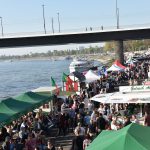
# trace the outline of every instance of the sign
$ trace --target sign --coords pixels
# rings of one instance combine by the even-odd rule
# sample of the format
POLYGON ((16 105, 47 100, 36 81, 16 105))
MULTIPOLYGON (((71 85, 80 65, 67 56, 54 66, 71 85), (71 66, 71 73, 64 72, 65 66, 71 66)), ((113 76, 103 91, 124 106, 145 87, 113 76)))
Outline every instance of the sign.
POLYGON ((146 92, 150 91, 150 85, 142 85, 140 86, 121 86, 119 87, 119 91, 123 93, 130 92, 146 92))

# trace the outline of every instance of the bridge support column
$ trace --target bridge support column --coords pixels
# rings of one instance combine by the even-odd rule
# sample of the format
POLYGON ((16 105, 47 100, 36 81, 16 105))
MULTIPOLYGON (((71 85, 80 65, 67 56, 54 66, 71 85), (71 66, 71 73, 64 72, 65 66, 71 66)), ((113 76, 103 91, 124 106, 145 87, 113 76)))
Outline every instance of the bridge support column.
POLYGON ((115 42, 116 52, 116 60, 117 58, 120 62, 120 63, 124 64, 124 57, 123 44, 123 40, 119 40, 115 42))

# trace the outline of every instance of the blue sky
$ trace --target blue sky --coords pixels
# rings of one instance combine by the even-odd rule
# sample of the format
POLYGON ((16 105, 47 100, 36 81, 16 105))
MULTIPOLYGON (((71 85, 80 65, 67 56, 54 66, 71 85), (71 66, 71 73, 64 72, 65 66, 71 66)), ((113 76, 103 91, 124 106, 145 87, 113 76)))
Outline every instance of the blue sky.
MULTIPOLYGON (((57 13, 59 12, 60 19, 60 23, 61 31, 66 30, 85 29, 91 27, 102 27, 100 26, 109 27, 116 26, 116 13, 115 15, 116 9, 116 0, 0 0, 0 16, 3 18, 4 34, 13 33, 36 32, 43 31, 43 24, 42 7, 43 3, 45 6, 45 10, 46 30, 51 33, 51 19, 53 16, 54 22, 54 28, 55 32, 58 32, 58 19, 57 13)), ((150 7, 150 0, 118 0, 118 6, 120 13, 120 26, 128 25, 143 24, 149 24, 150 12, 149 5, 150 7)))

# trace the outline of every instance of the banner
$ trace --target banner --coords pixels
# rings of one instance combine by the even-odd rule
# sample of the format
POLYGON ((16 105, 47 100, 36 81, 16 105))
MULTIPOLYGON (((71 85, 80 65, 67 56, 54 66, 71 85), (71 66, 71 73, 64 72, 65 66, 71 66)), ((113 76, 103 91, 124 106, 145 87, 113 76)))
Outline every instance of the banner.
POLYGON ((119 87, 119 91, 123 93, 123 92, 127 93, 125 92, 145 92, 150 91, 150 85, 141 85, 139 86, 121 86, 119 87))

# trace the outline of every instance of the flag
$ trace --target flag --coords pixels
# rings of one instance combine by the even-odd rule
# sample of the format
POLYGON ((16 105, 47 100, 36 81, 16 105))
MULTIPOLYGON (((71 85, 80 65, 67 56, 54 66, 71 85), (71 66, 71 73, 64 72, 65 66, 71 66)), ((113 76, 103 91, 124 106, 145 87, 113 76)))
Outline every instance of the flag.
POLYGON ((64 82, 68 81, 67 80, 68 75, 64 73, 63 72, 62 81, 64 82))
MULTIPOLYGON (((67 74, 63 73, 62 77, 63 87, 63 91, 65 88, 65 84, 67 80, 67 76, 69 76, 67 74)), ((66 92, 67 90, 67 84, 66 86, 66 92)))
POLYGON ((104 66, 103 71, 105 76, 107 77, 107 75, 108 75, 105 67, 104 66))
POLYGON ((98 76, 101 76, 102 75, 100 69, 98 72, 98 76))
POLYGON ((73 81, 68 75, 66 83, 68 85, 69 89, 69 91, 74 91, 73 82, 73 81))
POLYGON ((51 76, 51 83, 52 87, 55 87, 56 85, 55 81, 51 76))
POLYGON ((56 83, 55 84, 55 80, 51 77, 51 83, 52 87, 56 87, 56 95, 59 95, 59 91, 60 92, 58 87, 56 83))
POLYGON ((71 85, 73 82, 73 80, 68 76, 66 80, 67 83, 71 85))
MULTIPOLYGON (((70 75, 68 75, 64 73, 63 72, 62 81, 65 82, 66 86, 66 91, 73 91, 74 89, 73 84, 73 80, 68 76, 70 75)), ((64 86, 64 85, 63 84, 63 86, 64 86)))

